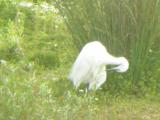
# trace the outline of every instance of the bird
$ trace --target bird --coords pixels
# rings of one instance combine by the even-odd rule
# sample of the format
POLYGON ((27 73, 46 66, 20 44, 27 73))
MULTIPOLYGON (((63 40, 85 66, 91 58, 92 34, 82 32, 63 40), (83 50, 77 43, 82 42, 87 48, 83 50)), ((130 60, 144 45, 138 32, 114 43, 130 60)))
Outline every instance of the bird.
POLYGON ((109 65, 117 65, 116 67, 109 69, 121 73, 125 72, 127 71, 129 67, 129 63, 127 59, 124 57, 117 57, 113 56, 110 54, 102 43, 98 41, 93 41, 88 43, 82 48, 73 65, 69 74, 68 79, 72 81, 76 89, 78 89, 81 84, 82 83, 87 84, 87 90, 90 91, 99 89, 104 82, 105 82, 107 77, 107 73, 106 66, 109 65))

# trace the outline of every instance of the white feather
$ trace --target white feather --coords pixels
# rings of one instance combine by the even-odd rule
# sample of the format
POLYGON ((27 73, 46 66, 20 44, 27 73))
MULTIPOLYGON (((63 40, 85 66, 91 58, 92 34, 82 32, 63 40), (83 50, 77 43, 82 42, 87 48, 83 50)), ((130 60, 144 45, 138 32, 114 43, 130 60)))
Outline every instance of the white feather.
POLYGON ((124 72, 128 70, 129 64, 126 58, 122 57, 115 57, 109 54, 105 47, 99 42, 98 41, 94 41, 94 42, 87 43, 83 48, 77 58, 74 64, 70 73, 69 78, 73 83, 76 88, 78 88, 82 82, 83 83, 89 84, 88 88, 89 90, 98 89, 106 80, 107 74, 105 68, 107 67, 105 66, 111 64, 116 65, 118 65, 119 66, 112 69, 118 72, 124 72))

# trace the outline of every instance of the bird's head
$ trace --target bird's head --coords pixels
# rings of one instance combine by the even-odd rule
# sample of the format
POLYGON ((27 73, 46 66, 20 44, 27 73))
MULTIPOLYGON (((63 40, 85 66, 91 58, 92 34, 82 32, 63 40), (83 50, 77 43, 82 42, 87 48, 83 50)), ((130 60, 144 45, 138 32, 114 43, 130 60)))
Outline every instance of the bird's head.
POLYGON ((111 69, 114 70, 117 72, 121 72, 119 73, 126 72, 127 71, 129 67, 129 63, 127 59, 124 57, 119 57, 118 59, 119 63, 117 67, 111 69))

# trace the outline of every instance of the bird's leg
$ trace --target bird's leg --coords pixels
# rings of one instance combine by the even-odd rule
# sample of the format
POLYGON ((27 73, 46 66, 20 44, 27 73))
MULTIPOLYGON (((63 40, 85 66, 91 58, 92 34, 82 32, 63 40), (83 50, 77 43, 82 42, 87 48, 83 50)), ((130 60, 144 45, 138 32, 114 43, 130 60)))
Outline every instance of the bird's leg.
POLYGON ((85 92, 84 96, 86 97, 89 91, 89 84, 88 82, 86 89, 85 87, 85 92))
POLYGON ((94 80, 93 82, 89 83, 88 91, 92 91, 96 90, 96 84, 94 80))
POLYGON ((80 85, 80 83, 76 81, 75 83, 74 81, 74 85, 76 89, 77 91, 78 89, 78 88, 80 85))
POLYGON ((105 70, 102 70, 100 74, 97 75, 96 84, 96 91, 106 80, 107 75, 105 70))
POLYGON ((89 92, 89 83, 87 83, 87 86, 85 90, 86 93, 89 92))

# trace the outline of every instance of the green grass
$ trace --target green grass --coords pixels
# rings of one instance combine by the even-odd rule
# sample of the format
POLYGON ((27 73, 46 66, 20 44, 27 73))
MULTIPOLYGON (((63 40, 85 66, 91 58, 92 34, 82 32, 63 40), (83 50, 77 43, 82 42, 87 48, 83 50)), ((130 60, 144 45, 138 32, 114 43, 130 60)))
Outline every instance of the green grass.
POLYGON ((87 94, 83 92, 77 91, 74 89, 72 83, 66 79, 70 68, 66 65, 63 69, 59 67, 54 69, 48 69, 35 65, 32 66, 26 63, 12 64, 7 63, 6 65, 1 65, 0 68, 1 79, 0 86, 0 112, 1 110, 0 117, 1 120, 91 120, 89 119, 96 120, 159 120, 160 116, 160 109, 159 96, 152 96, 140 97, 128 95, 126 96, 110 94, 109 89, 108 91, 100 90, 96 92, 92 92, 87 94))
MULTIPOLYGON (((76 120, 90 120, 88 119, 97 120, 142 120, 158 120, 160 116, 160 104, 158 98, 154 97, 153 100, 150 96, 147 100, 147 98, 139 98, 132 96, 133 97, 125 96, 121 97, 119 96, 115 97, 106 91, 102 91, 100 90, 95 93, 91 93, 85 94, 86 93, 77 92, 73 87, 69 80, 65 79, 67 75, 67 72, 59 73, 63 70, 58 71, 52 70, 45 70, 40 68, 36 69, 34 67, 30 70, 23 68, 25 66, 11 65, 1 66, 1 73, 2 77, 4 81, 1 81, 0 90, 0 112, 1 110, 0 117, 1 120, 76 120)), ((68 69, 62 69, 68 71, 68 69)))
MULTIPOLYGON (((100 32, 95 32, 94 30, 102 26, 98 23, 98 27, 93 28, 93 31, 87 32, 83 34, 83 29, 79 25, 74 28, 76 33, 81 37, 78 38, 73 34, 73 40, 66 27, 66 26, 58 13, 54 13, 50 11, 44 12, 38 3, 34 4, 31 8, 18 7, 15 3, 15 1, 3 0, 0 3, 0 16, 1 14, 0 23, 0 60, 5 60, 6 64, 0 63, 0 120, 159 120, 160 116, 160 95, 157 94, 160 92, 159 81, 159 72, 160 72, 158 64, 154 62, 156 57, 159 61, 159 44, 154 43, 154 50, 150 54, 154 56, 150 61, 150 63, 154 63, 150 66, 153 70, 156 66, 156 70, 150 72, 151 79, 150 81, 142 74, 144 81, 139 82, 142 87, 136 86, 139 89, 133 88, 136 92, 135 94, 130 88, 132 84, 131 79, 128 74, 124 74, 121 76, 116 73, 108 72, 108 80, 102 87, 102 89, 97 91, 86 94, 86 93, 75 90, 71 82, 67 78, 70 69, 78 53, 78 51, 73 42, 75 39, 77 43, 86 41, 77 41, 82 39, 83 40, 91 37, 85 37, 89 34, 94 36, 104 34, 100 32)), ((113 23, 118 23, 116 17, 117 13, 112 15, 113 23)), ((83 13, 76 12, 75 8, 71 13, 75 13, 79 16, 83 13)), ((116 37, 122 34, 114 34, 116 39, 120 37, 116 37)), ((91 26, 84 26, 86 31, 91 26)), ((77 22, 81 23, 80 18, 77 22)), ((115 5, 114 1, 111 5, 115 5)), ((92 21, 92 22, 97 18, 95 17, 92 21)), ((117 9, 116 10, 112 13, 116 13, 117 9)), ((125 29, 122 33, 128 30, 125 29)), ((91 2, 86 0, 89 4, 91 2)), ((97 12, 90 12, 93 14, 97 12)), ((134 31, 131 26, 130 29, 134 31)), ((129 13, 125 13, 126 16, 129 13)), ((140 79, 136 79, 137 82, 140 79)))

